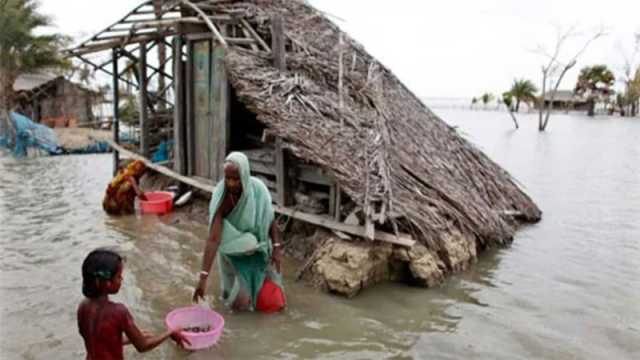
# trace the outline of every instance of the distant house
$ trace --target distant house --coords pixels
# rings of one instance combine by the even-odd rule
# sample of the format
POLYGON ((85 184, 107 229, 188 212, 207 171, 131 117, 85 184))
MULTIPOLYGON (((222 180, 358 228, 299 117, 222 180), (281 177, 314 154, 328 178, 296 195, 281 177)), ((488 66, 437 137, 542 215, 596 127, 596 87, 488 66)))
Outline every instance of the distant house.
POLYGON ((576 94, 571 90, 559 90, 555 92, 550 92, 546 94, 544 100, 545 106, 548 106, 551 101, 552 95, 553 95, 552 109, 557 110, 582 110, 586 111, 588 108, 588 104, 587 99, 582 96, 576 94))
POLYGON ((48 74, 23 74, 14 82, 14 89, 17 93, 18 103, 17 110, 31 118, 36 122, 45 124, 51 127, 75 127, 81 124, 92 122, 94 118, 92 108, 98 96, 95 92, 62 77, 48 74))

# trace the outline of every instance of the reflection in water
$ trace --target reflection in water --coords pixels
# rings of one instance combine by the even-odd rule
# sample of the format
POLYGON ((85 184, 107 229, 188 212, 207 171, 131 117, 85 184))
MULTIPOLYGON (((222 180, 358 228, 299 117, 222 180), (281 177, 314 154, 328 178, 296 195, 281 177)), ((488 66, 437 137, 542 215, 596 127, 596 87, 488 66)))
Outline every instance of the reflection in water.
MULTIPOLYGON (((449 279, 443 286, 428 291, 396 284, 383 284, 351 300, 319 293, 292 279, 296 263, 285 263, 289 309, 280 315, 234 314, 220 308, 220 302, 212 296, 208 300, 223 313, 228 324, 219 347, 189 355, 166 343, 146 357, 164 359, 306 358, 352 359, 375 358, 479 358, 502 359, 525 358, 638 358, 640 354, 640 242, 640 170, 639 121, 554 117, 549 133, 537 134, 534 118, 522 117, 522 129, 513 132, 508 115, 502 113, 449 111, 443 115, 518 179, 544 211, 543 222, 519 231, 511 248, 486 252, 472 269, 449 279)), ((176 215, 107 217, 99 206, 111 172, 111 156, 102 155, 18 160, 0 157, 0 293, 1 299, 0 358, 32 358, 65 359, 82 357, 83 347, 75 326, 75 308, 80 299, 80 264, 86 254, 96 246, 115 246, 127 257, 124 286, 115 299, 128 305, 140 326, 157 332, 163 328, 164 316, 174 308, 189 304, 200 264, 207 227, 177 220, 176 215)), ((144 357, 127 348, 128 359, 144 357)), ((208 290, 217 290, 215 273, 208 290)))

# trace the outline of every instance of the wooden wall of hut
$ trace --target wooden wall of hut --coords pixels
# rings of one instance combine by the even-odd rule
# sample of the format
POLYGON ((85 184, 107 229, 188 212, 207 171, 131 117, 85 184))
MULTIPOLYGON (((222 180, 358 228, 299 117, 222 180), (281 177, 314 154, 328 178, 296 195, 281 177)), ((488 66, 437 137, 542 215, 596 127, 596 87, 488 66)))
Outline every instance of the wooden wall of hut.
POLYGON ((34 90, 34 94, 21 100, 19 104, 19 111, 30 117, 35 121, 53 127, 74 127, 89 124, 94 120, 92 108, 96 95, 91 92, 76 85, 62 78, 58 78, 51 84, 44 84, 41 89, 34 90))
POLYGON ((260 178, 268 187, 274 202, 280 205, 293 207, 302 212, 318 214, 328 214, 340 220, 340 206, 344 201, 334 179, 320 167, 292 156, 282 145, 276 134, 271 134, 252 112, 241 103, 229 83, 223 63, 224 49, 212 43, 210 34, 188 34, 174 41, 174 56, 186 55, 186 61, 174 64, 175 91, 177 101, 171 129, 175 143, 174 152, 174 171, 213 183, 223 178, 223 164, 227 154, 232 151, 241 151, 249 157, 253 176, 260 178))

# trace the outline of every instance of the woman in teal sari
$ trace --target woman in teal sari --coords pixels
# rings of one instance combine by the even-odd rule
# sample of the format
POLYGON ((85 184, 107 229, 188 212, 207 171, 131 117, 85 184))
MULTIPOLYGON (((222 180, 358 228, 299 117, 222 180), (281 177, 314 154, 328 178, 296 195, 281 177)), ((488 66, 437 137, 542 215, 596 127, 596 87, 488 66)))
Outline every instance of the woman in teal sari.
POLYGON ((284 294, 280 272, 282 255, 280 235, 274 220, 274 214, 269 191, 262 181, 250 175, 249 159, 243 153, 233 152, 226 158, 224 169, 224 180, 219 182, 214 190, 210 205, 209 235, 205 249, 199 283, 193 295, 194 302, 203 299, 206 289, 207 280, 214 258, 217 259, 223 299, 226 305, 243 310, 255 310, 259 292, 267 279, 276 284, 284 294))

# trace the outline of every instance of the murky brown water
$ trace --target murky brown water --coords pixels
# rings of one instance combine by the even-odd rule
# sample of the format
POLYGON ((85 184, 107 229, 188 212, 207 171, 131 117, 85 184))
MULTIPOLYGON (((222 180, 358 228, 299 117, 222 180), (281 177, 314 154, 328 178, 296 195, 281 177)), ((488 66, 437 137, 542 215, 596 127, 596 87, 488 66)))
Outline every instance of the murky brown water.
MULTIPOLYGON (((274 316, 224 313, 227 323, 225 335, 218 348, 188 355, 167 342, 144 357, 156 359, 323 358, 334 359, 411 358, 449 359, 470 358, 501 359, 640 359, 640 141, 640 120, 598 119, 560 115, 553 119, 548 134, 537 134, 533 117, 524 117, 522 130, 511 131, 511 121, 505 113, 444 111, 440 113, 519 179, 544 211, 543 222, 520 232, 511 248, 485 254, 472 270, 454 277, 439 289, 425 290, 390 284, 375 287, 352 301, 318 293, 287 277, 286 282, 290 307, 286 313, 274 316)), ((172 225, 172 217, 144 217, 108 218, 99 207, 112 164, 110 156, 78 156, 19 160, 0 156, 0 359, 66 359, 83 357, 83 346, 75 324, 75 308, 80 299, 80 264, 87 252, 98 246, 118 246, 127 257, 124 287, 116 299, 128 304, 140 326, 157 331, 162 328, 165 314, 173 308, 189 303, 200 261, 205 229, 195 224, 172 225)), ((129 348, 127 358, 143 358, 129 348)))

